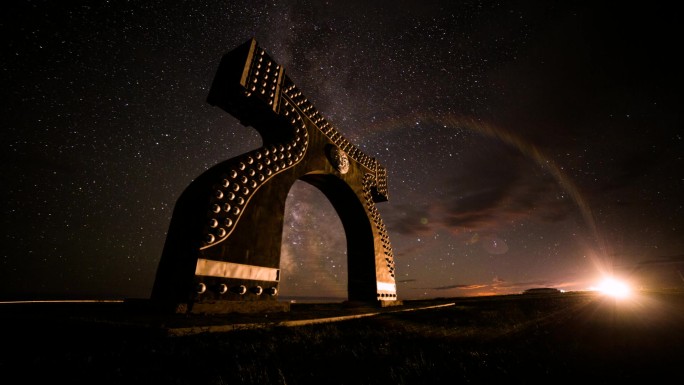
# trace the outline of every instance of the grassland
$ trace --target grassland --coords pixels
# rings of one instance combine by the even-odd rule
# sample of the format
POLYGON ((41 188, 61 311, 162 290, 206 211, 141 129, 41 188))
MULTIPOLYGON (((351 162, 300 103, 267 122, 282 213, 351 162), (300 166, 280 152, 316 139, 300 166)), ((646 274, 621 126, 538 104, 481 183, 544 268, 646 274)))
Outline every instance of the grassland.
MULTIPOLYGON (((110 323, 44 318, 18 319, 4 315, 3 342, 0 370, 9 380, 2 383, 31 384, 69 383, 112 384, 436 384, 483 383, 533 384, 560 383, 669 383, 681 381, 684 364, 684 294, 643 293, 631 301, 617 301, 594 295, 565 293, 560 295, 525 295, 409 301, 413 306, 450 303, 455 305, 424 310, 386 313, 348 321, 292 327, 269 327, 220 333, 207 333, 171 338, 158 327, 127 326, 121 319, 110 323)), ((302 306, 291 311, 309 316, 317 311, 316 306, 302 306)))

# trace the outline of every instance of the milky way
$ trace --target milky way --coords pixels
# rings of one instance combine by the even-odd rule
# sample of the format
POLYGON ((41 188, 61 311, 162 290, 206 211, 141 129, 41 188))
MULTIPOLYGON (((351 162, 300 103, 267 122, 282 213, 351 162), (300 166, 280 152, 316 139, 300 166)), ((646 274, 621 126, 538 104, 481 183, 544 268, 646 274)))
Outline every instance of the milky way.
MULTIPOLYGON (((394 247, 399 298, 517 293, 530 287, 551 286, 566 290, 585 290, 605 272, 627 275, 644 287, 684 287, 684 251, 684 173, 681 107, 682 63, 677 54, 681 33, 675 10, 666 5, 651 8, 565 3, 395 2, 224 1, 67 2, 25 1, 4 7, 1 28, 5 38, 2 63, 2 224, 0 297, 7 299, 30 297, 108 298, 149 297, 175 201, 192 180, 214 164, 262 146, 259 134, 205 100, 222 55, 253 37, 274 57, 320 111, 350 141, 388 168, 389 202, 377 204, 394 247)), ((345 235, 340 220, 321 192, 303 182, 296 182, 288 197, 283 241, 281 295, 345 298, 347 281, 345 235)))

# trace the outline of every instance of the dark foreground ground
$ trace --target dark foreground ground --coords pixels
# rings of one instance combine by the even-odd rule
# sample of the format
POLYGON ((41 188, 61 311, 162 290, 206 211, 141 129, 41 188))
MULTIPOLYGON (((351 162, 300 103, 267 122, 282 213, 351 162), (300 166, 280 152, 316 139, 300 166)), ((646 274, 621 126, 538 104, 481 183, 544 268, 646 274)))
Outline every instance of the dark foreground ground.
POLYGON ((493 297, 439 299, 431 301, 406 301, 404 307, 373 316, 339 322, 290 327, 274 326, 284 320, 359 314, 377 309, 348 308, 338 304, 316 305, 293 305, 290 314, 171 319, 148 318, 122 311, 114 305, 102 305, 98 309, 75 305, 23 306, 1 306, 0 311, 2 326, 2 348, 0 358, 0 383, 7 384, 291 384, 449 384, 472 383, 540 384, 545 383, 619 384, 624 382, 656 384, 681 382, 684 375, 684 294, 642 293, 632 301, 618 301, 587 293, 565 293, 556 295, 521 295, 493 297), (276 322, 261 328, 174 336, 171 332, 192 324, 246 324, 276 322), (449 303, 453 306, 411 311, 398 310, 449 303))

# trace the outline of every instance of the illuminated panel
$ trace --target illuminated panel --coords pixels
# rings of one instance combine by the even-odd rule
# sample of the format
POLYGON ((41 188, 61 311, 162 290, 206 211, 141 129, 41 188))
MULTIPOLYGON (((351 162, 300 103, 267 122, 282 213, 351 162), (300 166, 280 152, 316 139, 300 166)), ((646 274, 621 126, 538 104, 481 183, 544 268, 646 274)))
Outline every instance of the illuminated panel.
POLYGON ((396 285, 395 283, 383 282, 377 281, 377 290, 379 291, 383 291, 396 292, 396 285))
POLYGON ((250 265, 227 262, 210 260, 199 258, 197 262, 195 273, 197 275, 218 277, 266 281, 279 281, 279 269, 250 265))

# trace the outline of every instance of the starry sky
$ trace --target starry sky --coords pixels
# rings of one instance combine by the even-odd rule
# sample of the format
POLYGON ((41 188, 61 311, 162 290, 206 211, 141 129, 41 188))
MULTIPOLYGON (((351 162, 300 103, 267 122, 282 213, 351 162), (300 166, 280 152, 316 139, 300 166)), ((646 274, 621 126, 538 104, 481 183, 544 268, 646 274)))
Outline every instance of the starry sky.
MULTIPOLYGON (((452 1, 146 1, 20 1, 4 4, 1 19, 3 46, 1 66, 2 127, 0 139, 2 209, 0 245, 0 299, 45 298, 149 298, 175 202, 187 185, 210 166, 262 146, 257 132, 205 100, 222 55, 253 37, 275 58, 314 105, 346 138, 388 168, 389 200, 377 206, 387 227, 395 256, 398 297, 404 299, 517 293, 534 286, 584 291, 603 274, 623 275, 645 289, 684 287, 684 151, 682 118, 681 23, 675 9, 665 3, 598 5, 593 2, 513 1, 508 2, 452 1)), ((316 188, 300 181, 293 186, 287 201, 281 260, 280 296, 346 297, 346 242, 342 225, 330 203, 316 188)))

